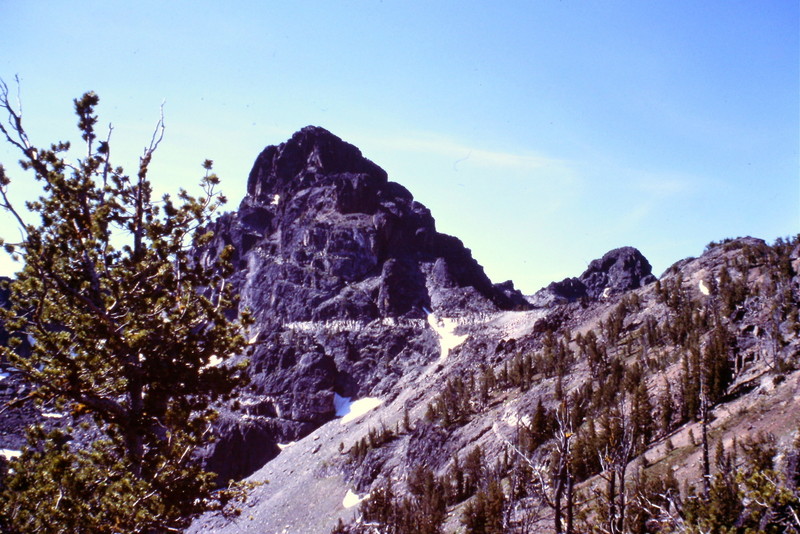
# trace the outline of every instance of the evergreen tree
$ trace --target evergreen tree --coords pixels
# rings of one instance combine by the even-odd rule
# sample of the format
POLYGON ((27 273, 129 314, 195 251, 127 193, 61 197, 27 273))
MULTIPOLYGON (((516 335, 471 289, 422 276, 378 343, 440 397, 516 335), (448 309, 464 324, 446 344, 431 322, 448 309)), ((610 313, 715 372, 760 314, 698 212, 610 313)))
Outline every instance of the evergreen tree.
POLYGON ((646 384, 643 380, 637 386, 634 391, 631 406, 631 426, 632 434, 635 444, 634 454, 641 454, 645 449, 652 438, 654 428, 652 416, 653 408, 647 388, 646 384))
POLYGON ((703 352, 703 358, 704 374, 706 378, 708 401, 712 404, 717 403, 725 393, 733 377, 732 364, 728 357, 730 350, 730 337, 725 327, 718 323, 712 332, 709 340, 703 352))
POLYGON ((467 455, 464 461, 463 467, 464 473, 464 481, 463 494, 466 496, 472 495, 480 485, 483 480, 485 472, 483 451, 479 445, 473 448, 467 455))
POLYGON ((485 489, 479 490, 474 499, 466 506, 462 520, 466 534, 504 534, 504 511, 506 499, 499 481, 493 478, 488 483, 485 489))
POLYGON ((672 426, 674 411, 673 401, 671 387, 669 381, 665 381, 665 388, 660 397, 659 402, 659 409, 660 427, 661 435, 667 435, 672 430, 672 426))
POLYGON ((224 278, 230 271, 230 249, 224 250, 218 261, 201 261, 194 252, 212 237, 204 228, 224 198, 215 191, 218 181, 207 160, 202 181, 203 196, 194 197, 181 190, 176 201, 168 196, 155 202, 147 171, 164 129, 161 120, 133 179, 111 163, 110 136, 100 141, 95 130, 98 96, 88 92, 74 102, 86 154, 73 164, 65 158, 71 144, 62 141, 47 148, 33 146, 22 124, 21 112, 9 102, 7 85, 0 84, 0 104, 9 118, 0 128, 7 141, 22 153, 21 166, 42 184, 43 196, 26 204, 30 216, 16 208, 7 193, 12 181, 0 165, 0 194, 3 208, 18 221, 23 241, 5 248, 25 264, 11 285, 13 308, 2 317, 9 331, 34 340, 31 356, 23 358, 4 348, 3 354, 35 389, 32 397, 50 402, 61 409, 87 413, 97 439, 82 449, 70 442, 70 428, 46 434, 36 427, 30 433, 30 446, 13 462, 0 499, 0 513, 9 532, 169 532, 183 527, 194 516, 214 506, 213 475, 200 469, 193 452, 210 439, 211 403, 230 394, 241 381, 240 368, 218 364, 245 347, 239 324, 225 317, 234 304, 224 278))

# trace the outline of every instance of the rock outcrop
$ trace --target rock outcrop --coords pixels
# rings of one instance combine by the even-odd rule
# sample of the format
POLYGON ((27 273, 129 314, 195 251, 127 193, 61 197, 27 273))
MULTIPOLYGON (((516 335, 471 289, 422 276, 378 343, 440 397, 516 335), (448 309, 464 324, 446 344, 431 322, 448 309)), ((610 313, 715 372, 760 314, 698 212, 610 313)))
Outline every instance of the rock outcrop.
POLYGON ((397 379, 435 356, 438 343, 424 320, 429 312, 448 317, 530 307, 510 282, 494 286, 460 239, 437 232, 432 214, 402 186, 389 180, 385 171, 364 157, 357 148, 319 127, 306 127, 280 146, 269 146, 259 155, 248 178, 247 194, 236 212, 225 215, 214 224, 215 241, 200 256, 210 262, 226 244, 234 245, 236 273, 231 279, 240 297, 240 306, 252 311, 256 324, 251 333, 249 396, 223 417, 221 441, 208 453, 210 467, 220 473, 222 479, 244 477, 276 453, 278 443, 298 439, 334 416, 333 394, 349 397, 390 394, 397 379))
POLYGON ((656 277, 652 273, 652 268, 650 264, 640 251, 632 247, 622 247, 608 252, 601 258, 593 260, 581 276, 577 278, 567 278, 559 282, 552 283, 535 294, 530 300, 533 305, 539 307, 544 307, 559 303, 573 302, 582 299, 596 300, 627 291, 639 288, 656 281, 656 277))
POLYGON ((217 236, 211 254, 226 244, 234 244, 239 271, 236 282, 242 297, 241 305, 251 308, 260 323, 341 319, 373 320, 382 317, 423 318, 425 308, 442 314, 463 311, 451 299, 469 293, 475 307, 487 310, 506 309, 524 304, 520 296, 494 287, 459 239, 438 233, 431 213, 401 185, 388 181, 385 171, 361 155, 358 149, 319 127, 305 127, 282 145, 267 147, 258 157, 248 179, 247 195, 236 212, 224 216, 213 228, 217 236))

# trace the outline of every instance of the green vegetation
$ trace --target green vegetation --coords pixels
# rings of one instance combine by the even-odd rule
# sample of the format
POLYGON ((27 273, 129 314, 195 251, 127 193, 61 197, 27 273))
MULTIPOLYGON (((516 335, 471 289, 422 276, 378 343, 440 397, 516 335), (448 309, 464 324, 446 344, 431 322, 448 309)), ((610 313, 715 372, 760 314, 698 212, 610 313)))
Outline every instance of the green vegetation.
POLYGON ((339 532, 370 532, 364 525, 382 525, 392 533, 442 532, 447 517, 455 517, 462 533, 522 532, 601 533, 800 532, 800 430, 793 448, 778 455, 773 438, 760 434, 723 447, 717 430, 709 430, 714 407, 737 396, 736 379, 746 366, 740 341, 744 316, 755 322, 767 316, 767 327, 753 334, 749 355, 766 359, 778 385, 798 364, 798 355, 783 350, 797 331, 798 288, 791 286, 796 275, 788 257, 800 243, 800 236, 767 246, 731 241, 718 246, 731 253, 717 273, 704 279, 707 295, 692 287, 678 269, 655 284, 651 294, 630 293, 596 323, 598 327, 575 335, 567 329, 543 333, 536 352, 514 352, 495 365, 484 363, 447 381, 428 407, 423 425, 437 425, 445 434, 457 436, 461 428, 509 399, 528 398, 529 414, 520 414, 513 439, 505 444, 499 458, 489 458, 480 446, 438 470, 439 476, 428 466, 416 466, 407 485, 383 486, 378 499, 362 504, 363 523, 340 527, 339 532), (678 483, 671 467, 691 456, 699 459, 699 477, 678 483), (689 423, 689 442, 674 448, 673 433, 689 423), (662 440, 663 455, 653 461, 649 450, 662 440), (436 506, 423 506, 423 499, 432 499, 436 506))
POLYGON ((48 433, 37 427, 30 430, 29 444, 20 458, 10 461, 0 493, 0 530, 7 532, 146 533, 177 532, 199 513, 219 506, 236 492, 214 492, 214 474, 202 471, 193 452, 210 438, 210 425, 215 415, 210 403, 229 395, 242 381, 240 368, 218 364, 246 347, 240 331, 249 318, 234 323, 225 316, 232 306, 232 296, 223 278, 230 272, 230 250, 223 250, 218 258, 199 258, 192 254, 212 237, 203 228, 225 199, 215 191, 218 181, 207 160, 201 181, 202 195, 196 198, 181 190, 177 198, 153 199, 147 171, 164 129, 161 120, 133 178, 111 162, 111 130, 103 140, 96 130, 98 96, 88 92, 74 102, 84 151, 74 163, 66 159, 71 144, 59 141, 48 148, 32 145, 22 123, 21 112, 9 100, 8 87, 1 84, 0 103, 9 121, 0 125, 7 142, 21 151, 21 166, 42 185, 42 197, 26 203, 27 214, 13 204, 7 190, 14 184, 0 165, 0 194, 3 208, 17 220, 22 241, 4 244, 6 250, 24 263, 11 287, 13 308, 1 317, 12 334, 30 337, 34 342, 31 356, 23 358, 6 348, 2 353, 35 389, 26 400, 44 402, 74 416, 75 425, 48 433))

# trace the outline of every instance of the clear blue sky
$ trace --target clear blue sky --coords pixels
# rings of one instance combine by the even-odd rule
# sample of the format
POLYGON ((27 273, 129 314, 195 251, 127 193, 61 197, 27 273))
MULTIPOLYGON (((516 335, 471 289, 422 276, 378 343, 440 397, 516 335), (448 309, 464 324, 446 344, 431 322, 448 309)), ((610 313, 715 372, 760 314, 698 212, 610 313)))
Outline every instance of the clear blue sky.
MULTIPOLYGON (((510 2, 315 1, 191 2, 26 1, 6 0, 0 3, 0 75, 8 82, 20 75, 25 118, 35 143, 76 138, 70 100, 88 89, 101 95, 101 121, 113 123, 117 162, 132 170, 165 101, 167 133, 151 175, 160 189, 192 188, 199 179, 203 158, 214 159, 233 210, 243 195, 250 166, 263 146, 280 143, 306 124, 320 125, 354 144, 431 209, 439 230, 460 237, 495 282, 511 279, 528 294, 556 279, 581 274, 589 261, 618 246, 635 245, 651 260, 658 275, 676 260, 701 253, 707 242, 744 234, 771 239, 800 232, 800 77, 799 10, 797 1, 645 1, 533 0, 510 2)), ((27 195, 14 153, 0 147, 0 159, 19 181, 18 197, 27 195)), ((14 238, 10 223, 3 218, 0 234, 14 238)))

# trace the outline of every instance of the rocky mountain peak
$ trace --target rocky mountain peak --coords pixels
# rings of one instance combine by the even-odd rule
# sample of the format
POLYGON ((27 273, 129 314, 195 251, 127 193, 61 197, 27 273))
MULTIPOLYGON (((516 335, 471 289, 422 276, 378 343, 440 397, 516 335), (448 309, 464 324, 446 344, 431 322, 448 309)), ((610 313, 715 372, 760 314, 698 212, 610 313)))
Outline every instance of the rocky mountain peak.
POLYGON ((438 356, 436 336, 427 327, 426 315, 453 318, 529 307, 510 282, 495 286, 459 239, 437 232, 432 214, 402 186, 388 180, 386 173, 354 147, 322 128, 308 126, 280 145, 266 147, 257 158, 249 177, 247 193, 237 212, 226 214, 212 226, 215 236, 208 249, 198 253, 210 262, 224 246, 233 245, 236 272, 230 280, 239 295, 240 306, 250 309, 257 323, 250 333, 253 343, 250 365, 252 398, 245 399, 247 418, 235 411, 222 418, 222 439, 209 455, 209 466, 224 479, 244 476, 278 453, 277 445, 298 439, 334 416, 334 394, 344 398, 390 394, 399 377, 411 373, 438 356))
POLYGON ((579 278, 586 288, 587 295, 592 298, 598 298, 604 295, 623 292, 641 287, 656 280, 652 272, 652 268, 649 262, 639 250, 633 247, 628 246, 611 250, 600 258, 592 261, 584 273, 579 278))
POLYGON ((221 246, 234 244, 240 269, 237 276, 243 303, 266 321, 340 319, 372 320, 379 317, 424 316, 423 308, 442 313, 502 309, 527 306, 522 296, 506 286, 495 288, 460 240, 437 232, 432 214, 401 185, 388 181, 385 171, 366 158, 354 147, 322 128, 309 125, 282 144, 265 148, 256 160, 248 180, 248 193, 237 212, 220 219, 214 229, 217 239, 209 252, 216 253, 221 246))
POLYGON ((294 134, 289 140, 279 145, 266 147, 258 157, 248 178, 247 195, 253 199, 261 201, 273 202, 276 195, 284 196, 315 185, 323 177, 344 174, 359 175, 373 187, 385 185, 387 178, 385 171, 362 155, 361 151, 323 128, 316 126, 307 126, 294 134))

